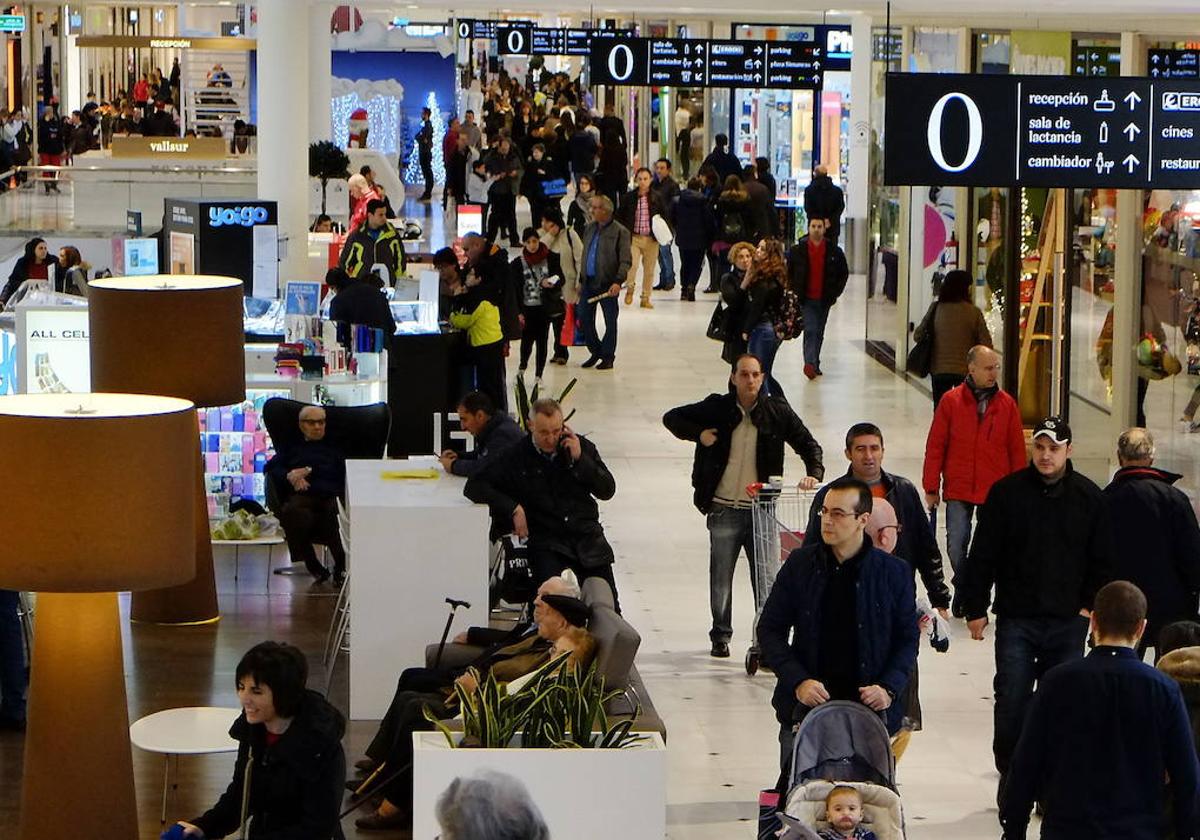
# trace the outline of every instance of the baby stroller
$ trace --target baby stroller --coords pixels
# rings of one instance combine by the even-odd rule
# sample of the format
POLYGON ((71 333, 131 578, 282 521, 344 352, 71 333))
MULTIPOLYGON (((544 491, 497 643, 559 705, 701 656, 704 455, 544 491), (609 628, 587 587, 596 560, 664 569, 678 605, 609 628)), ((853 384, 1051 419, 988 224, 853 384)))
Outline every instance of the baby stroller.
POLYGON ((789 828, 781 836, 789 840, 812 840, 817 830, 829 827, 825 820, 825 799, 834 786, 844 785, 858 789, 863 801, 863 826, 873 832, 878 840, 905 840, 902 805, 895 786, 895 765, 888 733, 880 716, 859 702, 833 701, 813 708, 801 722, 795 737, 783 823, 789 828))

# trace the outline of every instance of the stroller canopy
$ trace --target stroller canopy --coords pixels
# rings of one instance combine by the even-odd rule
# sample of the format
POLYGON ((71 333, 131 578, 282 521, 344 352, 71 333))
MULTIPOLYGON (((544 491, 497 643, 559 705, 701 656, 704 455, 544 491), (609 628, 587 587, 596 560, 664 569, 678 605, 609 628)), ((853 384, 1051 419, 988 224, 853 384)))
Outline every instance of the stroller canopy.
POLYGON ((790 788, 816 778, 830 781, 861 782, 884 785, 895 791, 895 766, 888 733, 880 716, 864 705, 849 701, 832 701, 813 708, 801 722, 793 746, 790 788))

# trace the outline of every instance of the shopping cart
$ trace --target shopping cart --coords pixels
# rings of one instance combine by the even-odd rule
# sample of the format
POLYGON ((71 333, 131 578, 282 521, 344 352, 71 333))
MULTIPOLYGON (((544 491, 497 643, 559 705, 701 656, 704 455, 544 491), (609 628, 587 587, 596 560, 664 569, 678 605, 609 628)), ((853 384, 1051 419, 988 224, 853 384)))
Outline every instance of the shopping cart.
POLYGON ((754 566, 755 596, 756 612, 752 644, 746 653, 745 666, 747 674, 753 676, 760 667, 761 657, 757 636, 758 619, 779 569, 791 552, 802 545, 816 490, 785 489, 777 484, 756 483, 747 487, 751 497, 752 524, 754 556, 750 559, 754 566))

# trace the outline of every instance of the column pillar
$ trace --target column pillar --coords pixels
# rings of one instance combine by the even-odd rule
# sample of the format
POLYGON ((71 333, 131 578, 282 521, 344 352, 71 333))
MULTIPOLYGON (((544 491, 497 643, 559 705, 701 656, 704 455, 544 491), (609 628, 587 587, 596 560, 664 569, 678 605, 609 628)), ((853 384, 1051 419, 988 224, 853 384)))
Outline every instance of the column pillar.
MULTIPOLYGON (((1114 275, 1114 310, 1112 356, 1113 396, 1111 416, 1110 440, 1115 441, 1121 432, 1136 422, 1136 370, 1134 353, 1140 330, 1143 280, 1142 273, 1142 255, 1144 244, 1142 238, 1141 223, 1143 208, 1143 194, 1141 190, 1118 190, 1117 195, 1117 224, 1114 275)), ((1143 39, 1136 33, 1124 32, 1121 38, 1121 72, 1123 76, 1139 76, 1145 73, 1145 55, 1143 39)), ((1072 347, 1072 353, 1091 352, 1091 348, 1072 347)))
POLYGON ((333 5, 323 2, 317 2, 311 7, 309 27, 309 137, 311 141, 331 140, 332 106, 332 62, 331 49, 332 45, 330 29, 333 5))
POLYGON ((260 0, 258 7, 259 22, 257 43, 258 93, 258 173, 257 182, 259 199, 277 201, 281 255, 279 278, 280 286, 288 280, 305 278, 307 265, 308 192, 309 95, 305 84, 309 78, 309 39, 310 15, 297 12, 294 0, 260 0))
POLYGON ((847 254, 852 273, 866 273, 869 257, 868 236, 870 189, 871 121, 872 19, 869 15, 855 14, 850 21, 853 45, 851 68, 850 122, 851 126, 848 175, 846 186, 846 223, 853 227, 852 252, 847 254))

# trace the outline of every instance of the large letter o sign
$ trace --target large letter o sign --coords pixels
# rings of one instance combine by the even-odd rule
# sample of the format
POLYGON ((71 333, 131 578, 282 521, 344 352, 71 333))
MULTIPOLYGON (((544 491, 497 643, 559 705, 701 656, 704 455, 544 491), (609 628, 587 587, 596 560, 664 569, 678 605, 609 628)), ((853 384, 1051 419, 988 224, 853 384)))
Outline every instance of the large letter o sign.
POLYGON ((929 151, 937 165, 944 170, 953 173, 962 172, 974 163, 981 149, 983 129, 981 113, 977 105, 970 97, 958 92, 951 92, 942 96, 932 109, 927 126, 927 142, 929 151), (956 99, 961 101, 966 108, 968 119, 968 140, 966 153, 962 162, 956 166, 946 162, 941 140, 941 131, 945 109, 948 103, 956 99))
POLYGON ((509 54, 522 54, 524 51, 524 36, 522 31, 518 29, 508 31, 506 40, 509 54))
POLYGON ((610 52, 608 63, 609 75, 618 82, 628 81, 631 76, 634 66, 634 58, 631 50, 626 44, 617 44, 610 52), (618 70, 618 57, 623 61, 624 69, 618 70))

